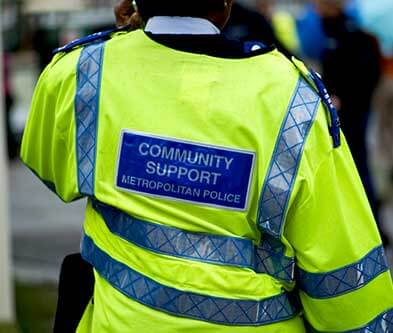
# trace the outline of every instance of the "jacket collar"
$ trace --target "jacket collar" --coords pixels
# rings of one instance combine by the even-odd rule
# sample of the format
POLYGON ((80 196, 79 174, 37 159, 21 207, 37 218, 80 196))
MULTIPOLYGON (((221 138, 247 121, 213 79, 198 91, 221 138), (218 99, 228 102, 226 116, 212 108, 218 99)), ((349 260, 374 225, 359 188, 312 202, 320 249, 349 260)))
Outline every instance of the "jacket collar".
POLYGON ((154 34, 162 34, 195 35, 215 35, 220 34, 220 30, 212 23, 207 19, 192 17, 164 16, 156 16, 149 19, 145 27, 145 31, 154 34))

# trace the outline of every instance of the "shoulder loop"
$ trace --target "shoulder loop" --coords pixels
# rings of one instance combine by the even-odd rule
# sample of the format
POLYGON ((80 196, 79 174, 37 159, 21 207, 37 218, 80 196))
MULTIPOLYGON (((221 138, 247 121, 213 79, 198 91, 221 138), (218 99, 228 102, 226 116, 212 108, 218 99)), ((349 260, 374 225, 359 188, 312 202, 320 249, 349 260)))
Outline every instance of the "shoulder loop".
POLYGON ((272 51, 275 48, 272 46, 268 46, 261 42, 255 41, 245 41, 243 45, 243 50, 244 54, 249 55, 257 55, 272 51))
POLYGON ((68 52, 79 46, 84 46, 88 44, 90 44, 94 42, 103 41, 109 39, 112 34, 118 32, 124 31, 128 31, 129 30, 129 26, 123 26, 125 27, 121 27, 95 33, 75 40, 65 45, 54 50, 53 49, 53 54, 57 54, 61 52, 68 52))
POLYGON ((335 149, 341 146, 340 127, 340 122, 339 118, 338 113, 326 88, 319 74, 314 71, 311 71, 311 75, 314 82, 318 90, 321 97, 329 112, 330 118, 330 133, 333 139, 333 145, 335 149))
POLYGON ((317 91, 323 102, 326 107, 329 114, 329 130, 333 140, 333 147, 337 148, 341 146, 340 126, 340 122, 339 118, 338 113, 324 84, 320 75, 314 71, 307 68, 304 63, 298 60, 294 57, 292 57, 292 62, 302 75, 313 88, 317 91))

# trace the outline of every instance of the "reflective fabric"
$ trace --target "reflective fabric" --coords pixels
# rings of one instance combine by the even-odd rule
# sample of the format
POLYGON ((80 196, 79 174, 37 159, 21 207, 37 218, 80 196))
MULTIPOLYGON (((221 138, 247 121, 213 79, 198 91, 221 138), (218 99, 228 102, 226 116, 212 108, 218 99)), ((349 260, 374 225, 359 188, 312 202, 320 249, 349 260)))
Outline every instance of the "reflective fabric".
POLYGON ((279 135, 276 144, 266 179, 263 187, 259 205, 258 216, 258 224, 263 233, 268 234, 262 238, 262 243, 258 248, 257 256, 258 260, 258 271, 264 272, 273 276, 280 280, 293 281, 294 277, 294 259, 285 256, 285 246, 278 240, 274 241, 272 238, 280 238, 286 214, 288 204, 296 177, 307 136, 310 130, 320 103, 320 99, 318 95, 308 83, 301 77, 290 104, 279 135))
POLYGON ((279 135, 263 188, 259 206, 258 217, 258 224, 261 230, 275 237, 280 237, 282 233, 282 229, 286 215, 286 211, 296 177, 307 136, 310 130, 320 102, 319 96, 302 77, 299 82, 285 118, 279 135))
POLYGON ((178 316, 201 320, 228 325, 265 325, 287 320, 295 317, 299 311, 297 299, 287 294, 282 294, 258 301, 247 300, 227 299, 186 292, 162 285, 155 281, 135 271, 123 264, 113 259, 95 245, 91 238, 85 235, 82 246, 82 255, 85 260, 92 264, 99 274, 103 277, 116 289, 131 298, 149 307, 178 316))
POLYGON ((94 195, 94 177, 96 157, 97 126, 98 122, 100 89, 103 57, 104 51, 104 43, 90 44, 82 50, 78 63, 77 74, 77 90, 75 98, 75 106, 77 158, 78 166, 78 184, 80 193, 84 195, 94 195))
POLYGON ((380 246, 372 251, 356 263, 334 271, 326 273, 310 273, 300 269, 299 270, 298 279, 299 287, 307 293, 310 297, 317 298, 326 298, 338 296, 352 291, 362 287, 384 272, 389 270, 384 250, 382 246, 380 246))
MULTIPOLYGON (((393 309, 390 310, 382 314, 372 321, 365 326, 364 327, 353 330, 342 332, 330 332, 333 333, 389 333, 393 332, 393 309)), ((323 333, 325 332, 318 331, 311 327, 309 327, 307 332, 314 333, 323 333)))
POLYGON ((102 204, 97 201, 93 201, 93 206, 95 210, 101 214, 106 224, 111 232, 132 243, 154 252, 188 259, 225 265, 252 268, 254 251, 254 246, 251 240, 238 238, 204 234, 193 233, 174 228, 137 219, 113 207, 102 204))
POLYGON ((216 264, 241 267, 253 269, 258 273, 265 273, 276 277, 281 280, 293 281, 295 263, 293 258, 285 257, 281 242, 268 235, 264 235, 264 240, 259 247, 255 247, 251 240, 239 238, 194 233, 137 219, 117 209, 94 200, 92 204, 95 210, 101 214, 109 230, 118 236, 134 244, 154 252, 194 260, 216 264))

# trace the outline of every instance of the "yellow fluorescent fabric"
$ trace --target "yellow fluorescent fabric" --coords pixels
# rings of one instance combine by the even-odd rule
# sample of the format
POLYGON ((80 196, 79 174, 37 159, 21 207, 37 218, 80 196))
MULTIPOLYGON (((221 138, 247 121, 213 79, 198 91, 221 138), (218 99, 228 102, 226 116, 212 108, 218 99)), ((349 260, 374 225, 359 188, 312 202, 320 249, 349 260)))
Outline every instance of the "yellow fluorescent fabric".
MULTIPOLYGON (((342 145, 337 149, 332 148, 331 138, 323 133, 328 133, 326 114, 321 107, 307 141, 291 203, 288 212, 284 236, 295 250, 298 267, 307 272, 328 274, 360 261, 373 250, 381 245, 380 236, 354 163, 343 134, 342 145)), ((390 274, 386 272, 360 288, 342 295, 336 295, 321 299, 314 299, 302 292, 301 297, 306 317, 313 327, 323 332, 341 332, 365 326, 377 316, 393 307, 393 288, 390 274)), ((343 277, 344 282, 350 275, 343 277)))
POLYGON ((264 56, 245 59, 222 59, 172 50, 158 44, 145 37, 143 32, 136 32, 110 40, 105 47, 104 69, 101 87, 101 115, 104 120, 100 122, 98 137, 98 155, 96 171, 96 197, 101 201, 117 207, 137 217, 191 231, 249 238, 257 243, 260 237, 255 224, 259 194, 281 124, 299 77, 297 70, 278 51, 264 56), (113 187, 114 183, 120 135, 122 129, 136 130, 162 136, 219 146, 249 150, 257 153, 249 206, 246 212, 240 212, 153 198, 119 191, 113 187), (123 60, 118 57, 129 49, 141 50, 128 55, 123 60), (261 133, 275 133, 269 136, 261 133), (116 82, 112 79, 116 72, 116 82), (284 83, 281 77, 287 77, 284 83))
POLYGON ((76 63, 80 53, 79 49, 66 57, 56 56, 52 62, 41 75, 32 100, 31 109, 24 133, 21 151, 21 159, 31 169, 50 187, 55 186, 56 192, 61 199, 67 202, 71 201, 79 197, 77 182, 75 140, 74 100, 76 87, 76 63))
POLYGON ((251 299, 258 300, 281 294, 282 285, 277 281, 271 277, 265 274, 257 274, 251 270, 240 268, 235 268, 218 265, 208 265, 204 263, 156 254, 145 250, 125 241, 118 237, 114 237, 107 228, 100 215, 89 204, 87 210, 86 215, 85 231, 87 235, 94 239, 97 246, 103 249, 113 258, 142 273, 147 276, 164 285, 170 285, 177 289, 213 296, 228 298, 251 299))
MULTIPOLYGON (((172 50, 151 40, 141 31, 116 36, 105 44, 100 87, 95 173, 95 199, 121 210, 136 218, 192 232, 246 238, 259 245, 261 238, 256 219, 260 195, 283 121, 300 78, 299 70, 276 51, 264 55, 242 59, 223 59, 172 50), (123 129, 210 145, 250 151, 257 155, 252 177, 249 205, 245 211, 235 211, 121 191, 115 187, 120 137, 123 129)), ((314 273, 327 273, 358 261, 381 243, 378 232, 345 140, 340 148, 333 150, 325 108, 321 104, 305 146, 290 200, 282 237, 285 255, 294 256, 300 269, 314 273)), ((52 186, 63 200, 70 201, 79 197, 74 110, 74 101, 77 84, 76 70, 81 52, 77 50, 56 57, 42 75, 37 87, 22 146, 22 159, 43 180, 52 186)), ((89 200, 85 221, 85 232, 101 250, 117 261, 165 286, 204 295, 247 300, 259 300, 279 294, 285 289, 292 289, 295 284, 281 282, 265 274, 258 274, 250 269, 221 266, 162 255, 140 248, 111 233, 102 218, 92 207, 89 200)), ((227 332, 304 333, 302 320, 297 318, 277 324, 258 327, 231 327, 178 317, 148 308, 122 294, 96 273, 94 303, 89 304, 77 333, 104 332, 227 332)), ((318 329, 329 331, 354 328, 368 323, 379 313, 391 309, 392 287, 390 276, 385 273, 359 290, 340 296, 317 300, 301 294, 306 318, 318 329), (359 302, 372 304, 372 309, 359 308, 359 302), (378 303, 372 303, 375 295, 384 295, 378 303), (341 313, 349 314, 338 323, 341 313)))
POLYGON ((302 319, 298 317, 288 321, 271 325, 259 327, 239 327, 216 325, 201 321, 191 320, 179 317, 175 317, 162 312, 156 311, 129 299, 119 292, 115 290, 103 279, 96 273, 96 281, 94 305, 90 304, 90 311, 88 310, 76 333, 94 332, 111 333, 131 333, 138 332, 171 333, 217 333, 215 332, 230 333, 236 332, 243 333, 281 333, 285 332, 296 333, 306 333, 302 319))
POLYGON ((302 202, 301 206, 292 206, 289 210, 285 234, 297 252, 298 265, 303 269, 310 272, 327 272, 354 263, 362 258, 381 243, 375 222, 360 180, 350 153, 344 138, 341 147, 337 149, 331 148, 330 138, 325 139, 321 134, 327 130, 327 123, 323 110, 319 110, 318 117, 308 139, 298 176, 299 192, 295 202, 302 202))
MULTIPOLYGON (((342 332, 362 327, 370 322, 375 318, 388 310, 393 308, 393 298, 391 292, 389 294, 389 285, 391 290, 392 285, 390 273, 387 272, 381 275, 364 287, 353 292, 335 298, 319 300, 308 297, 305 293, 301 292, 301 297, 307 319, 316 330, 324 332, 342 332)), ((390 333, 390 331, 385 332, 390 333)))

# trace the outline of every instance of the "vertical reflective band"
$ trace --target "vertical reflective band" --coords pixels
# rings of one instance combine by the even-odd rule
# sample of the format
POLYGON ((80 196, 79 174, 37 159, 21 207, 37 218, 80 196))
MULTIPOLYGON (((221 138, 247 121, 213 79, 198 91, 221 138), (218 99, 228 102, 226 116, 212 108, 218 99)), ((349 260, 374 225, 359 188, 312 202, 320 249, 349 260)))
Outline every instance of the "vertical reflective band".
POLYGON ((320 97, 305 80, 301 78, 290 103, 289 108, 278 137, 261 195, 258 214, 258 224, 262 232, 268 233, 274 237, 280 238, 288 204, 296 177, 307 137, 315 118, 320 101, 320 97))
POLYGON ((297 280, 299 284, 299 287, 311 297, 320 299, 325 298, 335 297, 346 293, 351 292, 364 286, 380 275, 388 270, 388 266, 384 250, 382 246, 372 250, 372 251, 359 261, 351 265, 326 273, 310 273, 300 269, 298 271, 298 275, 297 280))
POLYGON ((82 51, 79 60, 77 70, 77 90, 75 98, 76 139, 76 144, 78 171, 78 181, 79 191, 81 194, 90 196, 94 195, 94 178, 96 158, 96 148, 99 105, 100 89, 104 48, 104 43, 87 45, 82 51))
MULTIPOLYGON (((379 316, 362 328, 358 328, 353 330, 342 332, 328 332, 331 333, 393 333, 393 309, 390 309, 379 316)), ((314 333, 326 333, 315 329, 308 324, 308 328, 307 332, 314 333)))
POLYGON ((114 234, 135 245, 157 253, 184 258, 185 259, 224 265, 249 268, 253 268, 253 264, 254 246, 252 241, 247 239, 216 235, 198 233, 194 233, 179 229, 145 221, 135 218, 114 207, 106 205, 94 200, 92 204, 94 209, 101 215, 110 231, 114 234))
POLYGON ((130 298, 153 309, 181 317, 206 321, 219 324, 241 326, 248 326, 265 325, 283 321, 293 318, 299 313, 299 304, 295 296, 285 293, 258 301, 221 298, 183 291, 160 284, 112 258, 96 246, 91 238, 85 236, 82 246, 82 255, 85 260, 92 264, 96 271, 116 289, 130 298))
POLYGON ((287 208, 300 163, 306 140, 317 112, 320 102, 320 98, 317 93, 304 79, 300 78, 278 136, 270 164, 260 198, 257 222, 262 234, 262 241, 257 250, 256 265, 257 271, 271 275, 280 280, 289 281, 294 281, 294 258, 285 256, 285 246, 280 241, 287 208))

